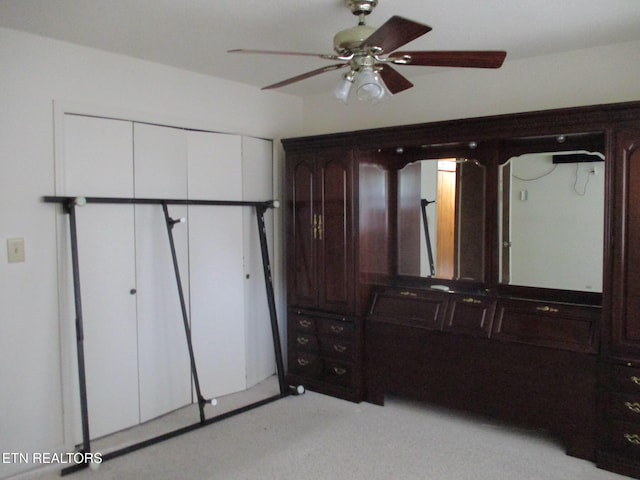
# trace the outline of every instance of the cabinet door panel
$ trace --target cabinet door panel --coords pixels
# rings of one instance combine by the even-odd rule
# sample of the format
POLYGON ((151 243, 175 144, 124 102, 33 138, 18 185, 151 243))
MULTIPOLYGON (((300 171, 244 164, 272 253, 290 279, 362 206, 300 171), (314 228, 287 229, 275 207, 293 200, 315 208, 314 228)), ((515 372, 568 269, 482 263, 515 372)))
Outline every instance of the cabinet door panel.
POLYGON ((496 316, 492 334, 493 338, 500 340, 588 353, 595 353, 597 348, 596 337, 596 327, 601 315, 601 310, 597 307, 552 303, 515 299, 500 299, 496 308, 496 316))
POLYGON ((289 258, 288 283, 289 303, 298 306, 315 306, 317 302, 317 260, 318 214, 315 208, 315 174, 314 155, 297 158, 292 156, 290 163, 289 207, 288 218, 290 222, 287 254, 289 258))
POLYGON ((457 295, 450 302, 446 320, 442 330, 458 333, 486 337, 490 336, 495 308, 495 302, 484 297, 465 296, 457 295))
POLYGON ((636 354, 640 353, 640 250, 636 247, 640 242, 640 130, 635 129, 620 132, 617 137, 617 150, 616 155, 621 161, 614 165, 616 182, 615 209, 616 215, 614 255, 613 289, 612 345, 615 350, 632 352, 636 354))
MULTIPOLYGON (((139 357, 140 415, 143 422, 191 403, 191 377, 187 345, 179 297, 164 214, 160 205, 135 205, 138 337, 139 357)), ((135 196, 141 198, 187 198, 187 186, 186 131, 179 129, 143 124, 134 124, 135 196)), ((187 224, 178 224, 172 229, 183 289, 188 306, 188 250, 187 224)), ((187 217, 187 206, 168 206, 171 218, 187 217)))
POLYGON ((320 176, 321 182, 320 190, 321 212, 319 267, 319 287, 320 299, 319 304, 321 308, 334 311, 349 312, 354 302, 353 277, 354 276, 352 222, 352 164, 349 158, 345 158, 345 152, 324 152, 319 155, 321 172, 320 176))

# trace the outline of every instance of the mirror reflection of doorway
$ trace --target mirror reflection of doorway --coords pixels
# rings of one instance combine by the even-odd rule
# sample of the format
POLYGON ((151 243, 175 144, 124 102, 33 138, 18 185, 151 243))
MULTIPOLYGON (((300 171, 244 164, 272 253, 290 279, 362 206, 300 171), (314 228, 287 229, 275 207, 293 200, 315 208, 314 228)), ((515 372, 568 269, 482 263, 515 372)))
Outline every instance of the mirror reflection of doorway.
POLYGON ((474 159, 447 157, 446 158, 424 159, 406 164, 398 173, 398 274, 405 275, 450 279, 482 280, 484 273, 484 228, 485 174, 484 167, 474 159))
POLYGON ((454 278, 455 264, 455 247, 456 203, 456 188, 457 166, 455 159, 438 160, 437 181, 436 213, 437 223, 437 232, 436 241, 438 254, 436 260, 436 271, 439 277, 450 278, 454 278))

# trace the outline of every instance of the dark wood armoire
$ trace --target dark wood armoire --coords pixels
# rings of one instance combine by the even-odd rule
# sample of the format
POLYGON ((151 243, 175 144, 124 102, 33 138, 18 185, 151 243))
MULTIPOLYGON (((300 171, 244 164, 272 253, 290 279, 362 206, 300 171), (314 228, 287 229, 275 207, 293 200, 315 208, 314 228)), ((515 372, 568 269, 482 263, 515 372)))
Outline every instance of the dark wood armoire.
POLYGON ((402 395, 551 432, 563 442, 569 454, 593 461, 599 467, 640 479, 640 145, 640 101, 524 113, 286 139, 286 197, 285 201, 287 278, 288 380, 316 391, 350 400, 383 404, 386 394, 402 395), (563 168, 576 178, 569 198, 582 201, 600 171, 602 194, 594 214, 599 252, 587 258, 598 267, 595 286, 562 286, 560 277, 582 268, 581 259, 566 267, 560 264, 583 247, 572 246, 593 227, 588 217, 563 236, 556 218, 575 219, 570 202, 548 203, 541 218, 528 220, 521 208, 555 196, 534 193, 563 168), (559 243, 567 254, 544 259, 524 273, 558 272, 547 280, 523 280, 517 262, 540 251, 556 252, 559 243), (535 225, 528 250, 516 250, 518 239, 510 230, 535 225), (533 158, 546 161, 543 174, 524 179, 518 169, 533 169, 533 158), (444 201, 442 184, 432 187, 440 176, 450 175, 453 194, 444 201), (450 253, 441 237, 447 214, 452 226, 450 253))

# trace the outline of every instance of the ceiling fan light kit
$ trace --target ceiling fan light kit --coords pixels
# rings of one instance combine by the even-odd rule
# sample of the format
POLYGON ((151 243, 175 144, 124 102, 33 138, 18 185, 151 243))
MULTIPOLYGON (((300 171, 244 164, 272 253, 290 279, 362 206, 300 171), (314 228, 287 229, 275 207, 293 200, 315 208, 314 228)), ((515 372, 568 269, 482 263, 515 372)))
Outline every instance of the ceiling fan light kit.
POLYGON ((357 26, 338 32, 334 37, 334 54, 320 54, 259 50, 234 49, 228 52, 235 53, 312 56, 327 60, 336 60, 342 63, 329 65, 262 88, 267 89, 277 88, 327 72, 348 67, 349 71, 343 75, 334 92, 334 97, 346 104, 354 87, 356 97, 360 100, 376 103, 386 97, 410 88, 414 85, 390 65, 399 65, 480 68, 500 68, 506 56, 505 51, 395 51, 400 47, 429 32, 432 27, 397 16, 393 16, 378 29, 365 25, 365 18, 376 6, 379 0, 346 0, 346 4, 353 14, 360 18, 357 26))
POLYGON ((353 85, 355 80, 355 76, 351 70, 345 74, 335 88, 333 93, 335 98, 342 102, 346 104, 348 102, 349 94, 353 85))
POLYGON ((355 84, 356 94, 358 100, 376 103, 382 100, 386 95, 387 89, 379 75, 371 68, 364 68, 359 73, 355 84))

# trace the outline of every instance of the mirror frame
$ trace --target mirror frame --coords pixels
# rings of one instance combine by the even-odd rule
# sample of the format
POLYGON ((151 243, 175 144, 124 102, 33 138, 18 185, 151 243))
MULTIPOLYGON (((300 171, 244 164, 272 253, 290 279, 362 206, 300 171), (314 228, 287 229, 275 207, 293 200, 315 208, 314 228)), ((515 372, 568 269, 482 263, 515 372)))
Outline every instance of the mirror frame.
MULTIPOLYGON (((489 188, 489 177, 495 169, 489 166, 494 163, 496 149, 493 143, 487 142, 483 145, 479 146, 472 142, 467 143, 453 142, 444 144, 394 147, 376 150, 389 158, 390 174, 390 196, 393 200, 393 207, 390 211, 393 236, 392 245, 390 249, 392 257, 392 271, 400 283, 408 285, 424 286, 441 285, 454 289, 458 288, 468 291, 486 292, 490 274, 491 262, 490 237, 488 233, 491 215, 489 213, 492 207, 489 203, 492 194, 489 188), (432 277, 425 277, 399 274, 398 247, 398 187, 399 171, 407 165, 422 160, 436 160, 440 158, 466 158, 475 161, 485 169, 484 182, 484 221, 483 236, 481 240, 483 253, 482 265, 483 279, 451 279, 432 277)), ((423 224, 419 224, 421 239, 424 238, 423 224)))

